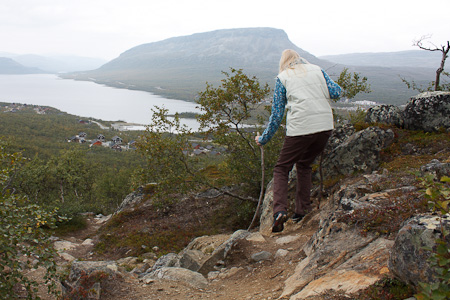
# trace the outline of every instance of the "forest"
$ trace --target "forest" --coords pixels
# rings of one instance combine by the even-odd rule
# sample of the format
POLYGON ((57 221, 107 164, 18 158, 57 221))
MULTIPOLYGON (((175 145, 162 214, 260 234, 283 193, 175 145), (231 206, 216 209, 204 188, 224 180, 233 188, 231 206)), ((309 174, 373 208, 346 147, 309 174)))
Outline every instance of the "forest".
POLYGON ((116 151, 109 148, 98 146, 90 147, 89 143, 69 143, 67 139, 82 132, 86 133, 88 139, 94 139, 100 134, 109 140, 114 136, 120 136, 124 143, 136 140, 142 132, 136 131, 121 132, 110 129, 101 129, 97 124, 88 122, 80 122, 80 117, 61 112, 53 108, 44 108, 45 114, 36 113, 37 106, 21 106, 13 112, 7 111, 7 107, 11 110, 12 103, 0 103, 0 129, 2 142, 6 143, 9 152, 20 152, 26 159, 16 171, 12 183, 13 188, 28 195, 33 202, 50 209, 56 207, 60 208, 60 213, 75 216, 81 212, 90 212, 108 214, 114 211, 131 189, 134 169, 143 163, 141 156, 134 151, 116 151))

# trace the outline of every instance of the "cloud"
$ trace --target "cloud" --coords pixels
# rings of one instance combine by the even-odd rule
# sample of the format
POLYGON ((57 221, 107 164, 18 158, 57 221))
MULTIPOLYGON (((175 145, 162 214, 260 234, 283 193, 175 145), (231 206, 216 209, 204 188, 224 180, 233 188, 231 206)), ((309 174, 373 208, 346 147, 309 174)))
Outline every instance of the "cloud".
POLYGON ((172 37, 219 29, 249 27, 272 27, 285 30, 291 40, 298 46, 316 55, 357 52, 369 52, 406 50, 411 46, 412 40, 431 33, 438 43, 449 39, 448 33, 447 16, 450 6, 449 0, 430 0, 426 2, 415 0, 380 0, 376 2, 364 2, 353 0, 331 1, 310 1, 286 0, 281 3, 265 0, 230 0, 226 1, 196 0, 167 0, 163 1, 131 0, 126 1, 120 0, 1 0, 0 5, 0 51, 23 53, 62 53, 101 57, 112 59, 131 47, 172 37))

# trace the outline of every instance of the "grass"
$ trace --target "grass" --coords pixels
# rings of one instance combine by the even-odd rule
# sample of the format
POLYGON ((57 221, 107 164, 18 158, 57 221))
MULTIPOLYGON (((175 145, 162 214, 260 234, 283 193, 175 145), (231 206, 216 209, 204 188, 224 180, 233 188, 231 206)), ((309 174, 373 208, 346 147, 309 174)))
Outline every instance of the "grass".
POLYGON ((235 231, 243 226, 248 226, 252 216, 249 212, 254 212, 253 203, 242 203, 225 196, 213 199, 203 198, 188 198, 178 195, 174 204, 166 204, 163 208, 158 205, 153 204, 151 195, 146 195, 142 203, 132 210, 127 210, 113 216, 109 222, 100 231, 99 241, 95 247, 96 254, 103 258, 114 259, 126 256, 138 256, 148 252, 154 252, 156 256, 161 256, 170 252, 179 252, 191 241, 198 236, 209 235, 235 231), (156 245, 159 250, 152 250, 156 245))

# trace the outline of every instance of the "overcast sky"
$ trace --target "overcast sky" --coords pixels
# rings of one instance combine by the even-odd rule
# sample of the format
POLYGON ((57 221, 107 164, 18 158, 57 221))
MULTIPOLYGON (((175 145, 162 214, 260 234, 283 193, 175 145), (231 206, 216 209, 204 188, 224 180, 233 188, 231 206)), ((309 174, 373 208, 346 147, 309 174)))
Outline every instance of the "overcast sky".
POLYGON ((317 56, 361 52, 384 52, 418 49, 411 46, 413 41, 425 35, 432 35, 430 40, 439 46, 450 39, 450 26, 449 22, 450 0, 379 0, 375 1, 351 0, 273 0, 269 1, 265 0, 141 0, 0 0, 0 51, 21 54, 64 54, 103 58, 109 60, 118 56, 123 52, 137 45, 163 40, 172 37, 221 29, 253 27, 271 27, 285 30, 293 44, 317 56))

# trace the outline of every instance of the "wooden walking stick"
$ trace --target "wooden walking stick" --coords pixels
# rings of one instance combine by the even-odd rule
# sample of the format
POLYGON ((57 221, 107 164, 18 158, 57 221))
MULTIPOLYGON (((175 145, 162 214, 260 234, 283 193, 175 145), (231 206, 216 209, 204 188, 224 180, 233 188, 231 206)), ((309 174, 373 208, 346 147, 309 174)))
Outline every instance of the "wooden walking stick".
MULTIPOLYGON (((264 197, 264 192, 265 172, 264 155, 264 151, 263 146, 258 146, 260 147, 261 157, 261 165, 262 175, 261 184, 260 195, 257 206, 256 210, 251 223, 249 227, 248 226, 248 231, 253 227, 257 217, 259 214, 260 207, 262 202, 262 200, 264 197)), ((257 134, 259 137, 259 132, 257 134)))

